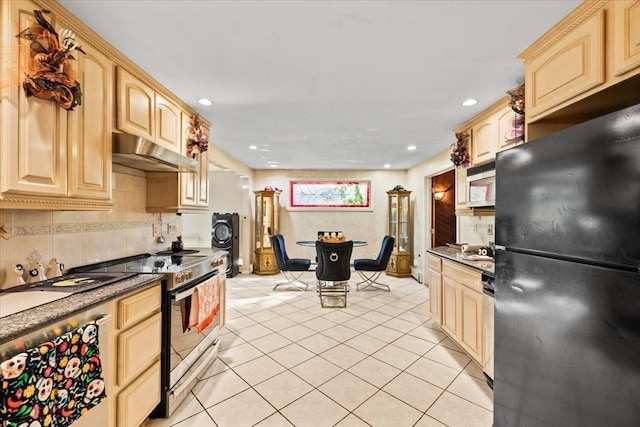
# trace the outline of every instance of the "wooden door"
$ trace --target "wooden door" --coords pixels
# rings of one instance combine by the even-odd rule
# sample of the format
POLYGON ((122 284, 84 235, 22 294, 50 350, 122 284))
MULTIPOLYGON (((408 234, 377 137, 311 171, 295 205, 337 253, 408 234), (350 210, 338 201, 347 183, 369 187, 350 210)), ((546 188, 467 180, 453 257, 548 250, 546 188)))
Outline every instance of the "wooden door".
POLYGON ((432 180, 432 203, 432 247, 443 246, 447 243, 456 243, 456 218, 455 214, 456 206, 456 192, 455 187, 456 171, 452 170, 431 178, 432 180), (444 197, 440 200, 436 200, 435 196, 436 192, 444 192, 444 197))

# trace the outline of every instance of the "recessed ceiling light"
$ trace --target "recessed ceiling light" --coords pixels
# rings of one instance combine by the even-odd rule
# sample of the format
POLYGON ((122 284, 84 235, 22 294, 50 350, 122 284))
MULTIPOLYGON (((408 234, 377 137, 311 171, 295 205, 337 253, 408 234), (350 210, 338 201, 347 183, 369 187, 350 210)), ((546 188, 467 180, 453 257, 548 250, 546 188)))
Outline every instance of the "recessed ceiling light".
POLYGON ((407 150, 412 151, 416 150, 418 148, 414 145, 411 145, 407 147, 407 150))
POLYGON ((253 150, 257 150, 257 146, 255 145, 251 145, 250 144, 249 149, 253 150))
POLYGON ((271 164, 270 167, 272 168, 276 168, 279 166, 276 164, 271 164))
POLYGON ((212 106, 213 104, 214 103, 210 100, 205 98, 199 98, 197 102, 202 105, 205 106, 212 106))
POLYGON ((461 103, 462 106, 472 106, 478 103, 478 100, 471 98, 469 98, 461 103))
POLYGON ((390 164, 384 164, 384 168, 390 168, 391 167, 390 164))

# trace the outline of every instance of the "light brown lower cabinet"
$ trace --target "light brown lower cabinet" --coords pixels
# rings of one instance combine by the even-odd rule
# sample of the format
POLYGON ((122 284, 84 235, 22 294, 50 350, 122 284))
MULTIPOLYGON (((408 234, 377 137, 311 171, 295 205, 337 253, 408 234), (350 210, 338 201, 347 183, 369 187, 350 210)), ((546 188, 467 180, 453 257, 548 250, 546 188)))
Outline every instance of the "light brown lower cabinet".
POLYGON ((439 324, 442 324, 442 285, 441 262, 440 258, 428 254, 427 257, 428 268, 427 275, 427 281, 429 288, 429 309, 431 317, 439 324))
POLYGON ((107 396, 110 401, 109 408, 108 426, 113 427, 125 426, 130 427, 140 426, 147 418, 160 401, 161 389, 160 355, 161 351, 161 286, 159 282, 152 286, 110 301, 108 310, 114 320, 109 325, 108 346, 110 370, 107 374, 107 396))
POLYGON ((430 269, 428 270, 430 289, 430 311, 433 318, 439 323, 446 334, 451 338, 475 360, 481 365, 483 361, 483 351, 482 344, 483 332, 482 293, 481 272, 464 266, 458 263, 444 259, 441 260, 442 265, 440 274, 441 286, 438 286, 438 272, 433 267, 436 263, 430 258, 439 258, 432 255, 428 255, 430 269), (433 282, 434 284, 435 293, 440 292, 439 298, 441 311, 438 317, 438 303, 433 302, 435 295, 431 288, 433 282))

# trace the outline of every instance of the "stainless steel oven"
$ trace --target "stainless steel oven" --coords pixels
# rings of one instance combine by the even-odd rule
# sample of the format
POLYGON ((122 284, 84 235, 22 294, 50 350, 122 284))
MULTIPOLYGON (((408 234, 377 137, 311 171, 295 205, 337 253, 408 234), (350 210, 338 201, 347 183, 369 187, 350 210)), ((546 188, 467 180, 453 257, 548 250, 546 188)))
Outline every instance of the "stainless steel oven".
POLYGON ((161 383, 163 392, 160 403, 151 416, 158 418, 169 417, 189 393, 199 377, 215 359, 218 355, 222 297, 220 281, 225 273, 222 269, 223 259, 200 254, 193 250, 168 255, 160 255, 142 254, 75 268, 73 272, 101 271, 110 272, 120 271, 144 273, 164 273, 162 311, 162 353, 161 358, 162 374, 161 383), (207 304, 207 310, 198 310, 203 304, 207 304), (204 318, 197 317, 204 312, 204 318))
POLYGON ((198 378, 216 358, 219 350, 220 315, 220 303, 221 299, 218 268, 204 275, 195 278, 166 292, 163 305, 167 310, 164 334, 167 345, 163 354, 169 372, 163 404, 154 412, 153 416, 160 417, 168 417, 185 398, 193 388, 198 378), (207 326, 200 330, 197 320, 193 319, 195 292, 203 286, 211 287, 217 294, 214 298, 217 305, 213 318, 207 326))

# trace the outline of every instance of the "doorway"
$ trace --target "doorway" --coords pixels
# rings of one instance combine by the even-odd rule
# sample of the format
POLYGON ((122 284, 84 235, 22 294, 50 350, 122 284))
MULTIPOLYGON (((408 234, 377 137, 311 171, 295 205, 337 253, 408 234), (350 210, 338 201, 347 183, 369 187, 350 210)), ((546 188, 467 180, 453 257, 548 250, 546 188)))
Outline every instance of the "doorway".
POLYGON ((432 211, 431 238, 431 247, 444 246, 448 243, 456 243, 457 232, 456 227, 455 204, 456 197, 455 190, 455 170, 451 170, 431 178, 431 201, 432 211))

